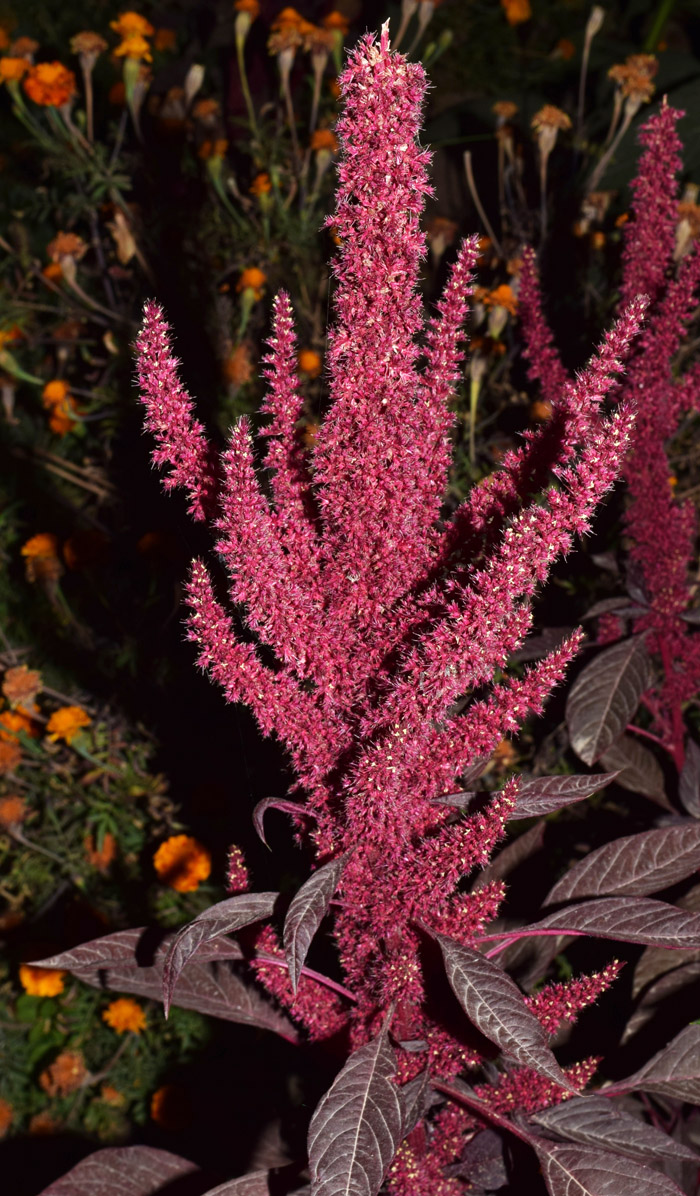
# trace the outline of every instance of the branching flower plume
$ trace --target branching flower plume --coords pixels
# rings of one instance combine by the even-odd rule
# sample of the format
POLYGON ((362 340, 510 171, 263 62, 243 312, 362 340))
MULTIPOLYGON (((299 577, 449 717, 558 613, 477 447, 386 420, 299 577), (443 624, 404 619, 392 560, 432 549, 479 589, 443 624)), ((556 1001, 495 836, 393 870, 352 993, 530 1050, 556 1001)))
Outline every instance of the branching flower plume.
MULTIPOLYGON (((507 457, 447 520, 440 517, 450 470, 451 398, 462 371, 466 319, 479 248, 476 236, 461 244, 436 311, 425 321, 418 285, 426 244, 420 221, 429 186, 429 154, 418 142, 426 80, 423 67, 390 50, 387 28, 358 42, 340 79, 345 110, 336 127, 340 150, 336 211, 335 312, 327 357, 328 405, 312 447, 298 435, 302 407, 292 306, 286 293, 276 295, 266 368, 265 426, 256 440, 250 420, 240 419, 218 461, 178 379, 167 323, 157 304, 147 303, 138 345, 138 373, 148 430, 156 437, 155 464, 170 468, 164 486, 184 489, 193 517, 212 523, 221 569, 195 560, 187 586, 189 638, 198 645, 199 662, 230 700, 250 706, 263 732, 282 741, 297 777, 292 795, 262 803, 255 816, 259 830, 269 803, 291 813, 299 839, 315 856, 311 875, 289 904, 281 937, 269 923, 246 932, 253 977, 277 1002, 266 1006, 259 987, 244 998, 203 980, 206 961, 243 958, 228 934, 270 919, 277 894, 248 892, 248 870, 238 847, 229 855, 229 897, 182 929, 150 971, 162 978, 166 1000, 246 1010, 237 1020, 350 1047, 349 1057, 310 1121, 309 1156, 312 1196, 344 1192, 375 1196, 382 1184, 398 1196, 450 1196, 472 1188, 465 1152, 484 1124, 533 1146, 553 1196, 565 1190, 556 1176, 582 1174, 596 1153, 567 1129, 563 1146, 530 1120, 578 1098, 597 1068, 593 1057, 562 1069, 550 1047, 552 1036, 606 991, 621 964, 525 996, 501 965, 502 949, 525 937, 556 945, 566 933, 672 946, 700 946, 700 917, 653 900, 607 899, 554 906, 538 924, 492 928, 506 891, 499 874, 479 879, 512 819, 555 810, 612 780, 570 776, 558 791, 509 780, 500 792, 467 793, 497 745, 543 705, 564 676, 582 638, 577 631, 529 669, 508 664, 531 630, 533 600, 555 561, 573 548, 624 465, 643 381, 619 379, 661 280, 644 271, 644 253, 629 243, 629 281, 619 317, 582 373, 569 381, 544 325, 531 263, 522 290, 532 371, 547 381, 554 417, 507 457), (305 962, 312 939, 327 914, 337 949, 337 976, 323 975, 305 962)), ((655 335, 672 339, 691 286, 692 259, 657 322, 655 335)), ((604 1168, 630 1167, 640 1191, 650 1171, 612 1151, 604 1168)))

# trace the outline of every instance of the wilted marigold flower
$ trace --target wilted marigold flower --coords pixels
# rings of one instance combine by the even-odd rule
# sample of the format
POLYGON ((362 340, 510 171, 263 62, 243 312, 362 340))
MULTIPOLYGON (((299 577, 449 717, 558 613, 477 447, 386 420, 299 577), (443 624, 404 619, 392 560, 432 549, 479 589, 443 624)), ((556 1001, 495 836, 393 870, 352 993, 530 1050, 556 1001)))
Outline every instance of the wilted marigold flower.
POLYGON ((147 19, 137 12, 131 10, 120 13, 115 21, 110 22, 110 28, 124 38, 136 34, 146 37, 151 37, 154 33, 154 28, 147 19))
POLYGON ((0 827, 5 828, 23 822, 27 813, 26 804, 20 796, 15 795, 11 795, 0 799, 0 827))
POLYGON ((28 1126, 28 1131, 31 1136, 48 1136, 57 1133, 60 1127, 58 1121, 45 1111, 33 1115, 28 1126))
POLYGON ((10 704, 30 705, 38 693, 42 688, 42 682, 40 672, 30 669, 25 665, 11 667, 5 672, 2 685, 2 692, 10 704))
POLYGON ((24 80, 24 89, 29 98, 35 103, 41 106, 52 107, 60 107, 68 102, 76 92, 76 82, 74 73, 61 63, 56 61, 49 63, 40 63, 31 67, 24 80))
POLYGON ((92 66, 98 56, 108 49, 108 43, 99 33, 86 30, 78 33, 71 38, 70 45, 72 52, 88 60, 92 66))
POLYGON ((188 892, 196 890, 201 882, 206 880, 211 872, 211 855, 195 838, 182 834, 172 836, 163 843, 154 854, 153 861, 155 869, 163 883, 179 892, 188 892))
POLYGON ((270 176, 267 172, 261 172, 255 176, 249 188, 249 193, 258 196, 267 194, 271 191, 272 187, 270 176))
POLYGON ((254 377, 254 366, 250 346, 246 341, 235 347, 223 363, 223 373, 226 380, 236 386, 244 385, 254 377))
POLYGON ((499 123, 509 121, 518 113, 518 105, 511 101, 504 100, 493 103, 492 110, 499 120, 499 123))
POLYGON ((116 840, 113 834, 108 831, 104 834, 101 847, 97 848, 92 834, 87 835, 84 842, 85 855, 89 864, 94 868, 102 873, 106 873, 116 856, 117 848, 116 840))
POLYGON ((119 1034, 128 1032, 139 1034, 146 1029, 146 1017, 143 1008, 135 1001, 130 998, 124 997, 112 1001, 102 1014, 102 1020, 119 1034))
POLYGON ((301 372, 305 374, 310 378, 315 378, 321 373, 322 363, 320 355, 313 349, 306 348, 301 350, 298 355, 298 365, 301 372))
POLYGON ((511 26, 526 22, 531 19, 532 13, 531 5, 528 0, 500 0, 505 13, 506 19, 511 26))
POLYGON ((333 131, 329 129, 317 129, 313 134, 311 140, 311 148, 316 151, 320 151, 327 150, 334 154, 338 151, 338 141, 337 137, 333 131))
POLYGON ((38 967, 27 964, 21 964, 19 970, 19 981, 29 996, 50 997, 59 995, 64 989, 64 978, 65 972, 62 970, 38 967))
POLYGON ((66 257, 72 258, 76 262, 82 259, 87 251, 87 243, 76 233, 60 231, 47 246, 47 254, 52 262, 59 262, 66 257))
POLYGON ((253 291, 254 297, 258 301, 262 296, 263 288, 268 278, 263 271, 256 267, 250 267, 243 270, 236 285, 236 292, 241 292, 249 289, 253 291))
POLYGON ((654 92, 655 87, 652 81, 658 70, 658 61, 654 55, 645 54, 629 55, 623 64, 616 64, 608 70, 608 75, 616 84, 621 95, 638 103, 649 102, 654 92))
POLYGON ((21 555, 25 557, 25 569, 27 580, 31 582, 42 581, 56 581, 63 570, 58 555, 58 541, 55 535, 48 533, 40 533, 30 538, 21 548, 21 555))
POLYGON ((177 1085, 168 1084, 161 1087, 153 1095, 150 1106, 150 1113, 152 1120, 165 1129, 173 1131, 179 1131, 185 1129, 189 1124, 192 1118, 192 1111, 191 1104, 185 1091, 177 1085))
POLYGON ((39 49, 39 42, 32 38, 25 36, 21 36, 12 43, 9 51, 12 56, 25 58, 32 62, 34 53, 39 49))
POLYGON ((22 57, 17 57, 5 56, 0 58, 0 81, 5 82, 21 79, 31 67, 26 59, 22 57))
POLYGON ((4 1137, 12 1122, 13 1118, 13 1107, 5 1100, 0 1097, 0 1138, 4 1137))
POLYGON ((46 729, 49 740, 55 742, 62 738, 69 745, 81 729, 90 725, 92 721, 89 715, 80 706, 64 706, 53 712, 48 721, 46 729))
POLYGON ((82 1054, 76 1051, 65 1051, 60 1054, 49 1067, 42 1072, 39 1077, 39 1083, 43 1090, 50 1096, 65 1096, 80 1088, 88 1076, 88 1074, 82 1054))
POLYGON ((565 112, 556 106, 547 104, 542 107, 535 115, 532 119, 531 124, 532 128, 539 132, 541 129, 548 128, 559 130, 566 130, 571 128, 571 119, 565 112))

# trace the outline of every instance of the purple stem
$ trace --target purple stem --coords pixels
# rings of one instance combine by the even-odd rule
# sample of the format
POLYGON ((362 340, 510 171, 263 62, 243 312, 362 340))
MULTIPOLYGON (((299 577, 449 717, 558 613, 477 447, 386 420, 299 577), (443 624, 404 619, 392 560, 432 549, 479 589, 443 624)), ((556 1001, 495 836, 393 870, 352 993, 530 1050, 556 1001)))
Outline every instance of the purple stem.
MULTIPOLYGON (((357 1003, 357 998, 347 989, 337 982, 303 965, 300 972, 300 976, 304 976, 313 979, 336 992, 353 1003, 357 1003)), ((257 952, 255 958, 260 961, 289 970, 288 964, 286 960, 271 956, 263 952, 257 952)))

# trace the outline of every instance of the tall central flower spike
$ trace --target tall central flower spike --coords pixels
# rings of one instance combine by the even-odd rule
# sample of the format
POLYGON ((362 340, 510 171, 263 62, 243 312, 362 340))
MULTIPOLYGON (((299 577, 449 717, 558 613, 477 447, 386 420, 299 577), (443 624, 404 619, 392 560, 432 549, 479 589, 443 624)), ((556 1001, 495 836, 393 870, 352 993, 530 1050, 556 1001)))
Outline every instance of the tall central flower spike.
MULTIPOLYGON (((455 788, 466 768, 487 754, 533 710, 538 712, 578 648, 578 632, 524 674, 508 675, 508 660, 529 632, 532 600, 556 558, 569 550, 620 470, 634 414, 621 404, 609 419, 601 409, 640 326, 646 302, 632 299, 584 372, 553 394, 554 418, 477 487, 447 523, 439 522, 450 462, 451 397, 460 376, 465 322, 479 248, 476 236, 462 243, 435 313, 426 323, 417 289, 425 242, 419 222, 427 194, 429 154, 418 141, 426 83, 423 67, 390 50, 386 27, 378 41, 367 35, 356 47, 340 80, 345 110, 337 129, 341 152, 334 228, 341 243, 334 271, 335 322, 329 334, 329 403, 313 449, 305 448, 296 433, 303 403, 295 372, 296 351, 291 304, 283 291, 275 298, 267 364, 263 472, 256 471, 249 421, 237 422, 218 470, 211 469, 212 451, 179 383, 161 310, 149 302, 139 340, 139 376, 157 463, 169 461, 173 471, 165 484, 184 488, 195 516, 205 512, 218 485, 217 549, 228 576, 229 596, 264 650, 266 659, 222 603, 204 562, 195 561, 188 588, 190 637, 200 645, 199 661, 232 700, 250 705, 264 734, 275 734, 287 747, 306 804, 299 804, 298 830, 323 864, 344 857, 334 931, 349 1004, 304 976, 295 997, 284 969, 260 962, 257 975, 316 1038, 347 1022, 356 1046, 374 1033, 390 1008, 396 1040, 425 1041, 427 1053, 399 1052, 399 1075, 405 1080, 427 1065, 434 1076, 450 1076, 479 1062, 480 1054, 445 1023, 423 967, 420 934, 439 932, 468 947, 498 910, 505 888, 500 881, 463 891, 463 879, 486 864, 515 808, 516 780, 458 821, 435 799, 455 788)), ((447 1161, 466 1124, 441 1122, 447 1161)), ((540 1076, 537 1100, 545 1104, 561 1098, 563 1089, 540 1076)), ((612 981, 614 969, 576 998, 578 1009, 612 981)), ((281 952, 273 931, 267 927, 260 945, 267 958, 281 952)), ((583 1086, 592 1069, 582 1064, 570 1083, 583 1086)), ((551 1007, 543 1000, 535 1015, 552 1023, 551 1007)))

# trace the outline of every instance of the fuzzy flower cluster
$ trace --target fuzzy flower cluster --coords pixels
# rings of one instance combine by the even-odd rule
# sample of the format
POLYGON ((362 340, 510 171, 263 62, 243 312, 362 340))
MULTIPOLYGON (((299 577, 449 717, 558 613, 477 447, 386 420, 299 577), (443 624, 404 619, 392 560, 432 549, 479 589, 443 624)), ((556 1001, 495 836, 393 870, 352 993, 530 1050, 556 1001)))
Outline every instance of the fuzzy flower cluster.
MULTIPOLYGON (((676 500, 667 452, 669 443, 687 413, 700 410, 700 369, 696 363, 679 375, 675 361, 699 299, 700 255, 696 245, 675 265, 679 211, 680 142, 675 128, 683 113, 664 103, 640 130, 642 153, 633 187, 632 218, 624 225, 623 275, 620 290, 622 305, 634 303, 634 296, 643 292, 652 301, 648 321, 636 343, 624 381, 618 382, 613 396, 637 411, 631 446, 624 472, 629 498, 626 515, 631 571, 649 609, 634 623, 635 632, 647 632, 647 645, 660 660, 663 681, 644 699, 654 718, 654 729, 681 769, 683 761, 682 705, 696 692, 700 678, 700 641, 683 617, 692 600, 688 571, 693 558, 697 529, 693 504, 676 500)), ((540 383, 544 396, 553 402, 556 424, 544 434, 556 438, 561 420, 570 421, 574 411, 562 411, 560 398, 577 384, 569 381, 544 318, 533 256, 525 254, 520 300, 530 377, 540 383)), ((617 637, 611 624, 604 631, 605 643, 617 637)))
MULTIPOLYGON (((529 633, 533 599, 555 560, 588 530, 595 508, 619 473, 634 420, 630 404, 620 404, 610 419, 601 410, 640 326, 645 303, 632 298, 587 368, 572 384, 561 377, 560 414, 479 486, 446 524, 439 521, 450 465, 451 397, 462 371, 464 328, 479 248, 476 236, 462 243, 434 315, 425 321, 417 284, 426 245, 419 221, 428 194, 428 155, 418 140, 426 81, 422 66, 390 51, 386 31, 379 41, 365 37, 350 56, 341 80, 344 113, 337 126, 340 157, 336 213, 335 316, 327 357, 329 404, 312 447, 297 436, 302 410, 293 315, 287 294, 276 296, 266 369, 268 388, 261 473, 249 422, 243 418, 233 429, 219 466, 180 384, 163 314, 149 302, 139 340, 139 373, 148 429, 156 436, 155 463, 172 467, 166 486, 184 488, 195 518, 212 512, 231 607, 225 606, 208 566, 196 560, 187 588, 190 638, 199 646, 199 661, 231 700, 250 705, 263 732, 283 741, 296 771, 304 821, 319 862, 345 856, 334 930, 346 986, 333 1001, 309 1003, 314 981, 303 980, 295 1004, 273 933, 264 931, 256 974, 317 1038, 337 1030, 340 1010, 356 1045, 373 1033, 393 1003, 395 1039, 425 1041, 431 1072, 445 1078, 479 1062, 475 1048, 446 1027, 429 998, 430 974, 424 970, 425 927, 470 945, 496 914, 505 889, 499 881, 466 891, 462 881, 486 864, 516 806, 517 781, 510 782, 472 814, 458 818, 437 798, 454 790, 467 767, 491 753, 558 685, 581 640, 578 632, 528 670, 510 674, 507 661, 529 633)), ((414 1054, 400 1052, 400 1076, 410 1078, 414 1054)), ((568 1007, 558 992, 549 999, 547 1018, 568 1007)), ((588 988, 571 999, 580 1009, 588 988)))

